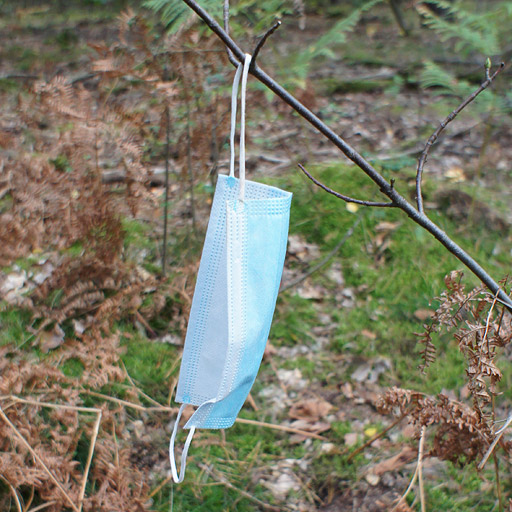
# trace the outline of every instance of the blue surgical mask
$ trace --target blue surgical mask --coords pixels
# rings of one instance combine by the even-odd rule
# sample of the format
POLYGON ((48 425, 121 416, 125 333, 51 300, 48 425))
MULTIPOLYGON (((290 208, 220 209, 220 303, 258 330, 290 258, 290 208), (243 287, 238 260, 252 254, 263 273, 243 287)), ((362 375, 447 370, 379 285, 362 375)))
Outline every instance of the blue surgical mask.
POLYGON ((230 176, 219 175, 196 283, 186 337, 177 390, 176 401, 182 403, 170 441, 170 457, 173 480, 180 483, 184 477, 187 451, 196 428, 218 429, 232 426, 247 397, 256 377, 267 341, 280 283, 286 250, 290 209, 292 194, 274 187, 250 181, 245 179, 245 109, 246 87, 251 56, 246 54, 245 62, 238 67, 233 84, 230 145, 231 145, 230 176), (177 474, 174 453, 174 443, 181 413, 187 403, 198 407, 183 428, 191 429, 183 450, 180 475, 177 474), (242 77, 241 96, 240 167, 239 178, 234 177, 234 146, 237 96, 240 77, 242 77))

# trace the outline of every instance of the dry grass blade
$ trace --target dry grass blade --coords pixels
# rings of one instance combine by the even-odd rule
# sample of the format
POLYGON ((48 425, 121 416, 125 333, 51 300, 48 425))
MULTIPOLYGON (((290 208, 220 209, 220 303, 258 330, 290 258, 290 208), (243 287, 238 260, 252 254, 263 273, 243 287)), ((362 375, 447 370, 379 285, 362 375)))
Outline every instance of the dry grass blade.
POLYGON ((200 467, 216 481, 221 484, 230 489, 240 494, 249 500, 256 504, 264 510, 268 510, 272 512, 281 512, 287 509, 283 509, 282 507, 277 507, 270 504, 264 502, 253 496, 245 490, 238 488, 232 484, 222 475, 205 465, 199 464, 200 467))
POLYGON ((42 504, 28 511, 29 512, 38 512, 52 506, 56 503, 55 501, 51 501, 44 504, 42 504))
POLYGON ((0 479, 4 481, 9 488, 10 491, 14 499, 15 504, 18 512, 23 512, 23 511, 18 495, 16 491, 9 481, 7 480, 0 474, 0 479))
POLYGON ((251 420, 242 418, 237 418, 235 422, 239 423, 253 425, 282 431, 296 434, 304 436, 310 438, 319 439, 317 440, 327 441, 326 437, 310 432, 294 428, 281 425, 268 423, 255 420, 251 420))
MULTIPOLYGON (((421 430, 419 445, 418 450, 418 456, 417 465, 413 476, 409 485, 406 490, 392 510, 392 512, 398 511, 405 502, 406 498, 412 489, 421 471, 422 467, 422 462, 423 456, 426 427, 424 425, 421 430)), ((421 490, 423 487, 421 483, 420 494, 420 498, 421 502, 422 512, 424 512, 424 496, 422 496, 421 490)))
POLYGON ((507 419, 505 425, 500 429, 496 432, 496 436, 495 438, 489 447, 482 460, 479 464, 478 467, 479 470, 482 470, 487 462, 490 456, 493 452, 496 446, 504 434, 506 430, 512 422, 512 413, 507 419))
POLYGON ((79 496, 79 508, 80 512, 81 512, 83 506, 83 502, 89 473, 96 443, 102 416, 102 412, 98 411, 96 420, 90 442, 88 456, 86 464, 82 483, 79 496))

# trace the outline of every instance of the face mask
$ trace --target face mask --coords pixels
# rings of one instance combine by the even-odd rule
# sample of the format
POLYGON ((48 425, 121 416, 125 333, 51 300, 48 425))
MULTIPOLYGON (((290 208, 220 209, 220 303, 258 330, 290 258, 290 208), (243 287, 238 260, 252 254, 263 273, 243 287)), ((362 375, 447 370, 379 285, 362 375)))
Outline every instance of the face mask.
POLYGON ((187 451, 196 428, 220 429, 232 426, 251 389, 258 371, 268 337, 282 274, 287 242, 290 208, 292 193, 245 179, 245 108, 246 86, 251 57, 247 55, 243 66, 238 67, 233 84, 230 146, 231 144, 230 176, 219 175, 196 283, 186 337, 177 390, 176 401, 182 404, 174 426, 170 444, 170 460, 174 482, 181 482, 184 477, 187 451), (190 430, 182 455, 180 476, 177 472, 174 454, 174 446, 179 420, 185 404, 198 406, 184 428, 190 430), (234 175, 234 147, 237 93, 241 74, 242 78, 241 95, 240 167, 239 180, 234 175))

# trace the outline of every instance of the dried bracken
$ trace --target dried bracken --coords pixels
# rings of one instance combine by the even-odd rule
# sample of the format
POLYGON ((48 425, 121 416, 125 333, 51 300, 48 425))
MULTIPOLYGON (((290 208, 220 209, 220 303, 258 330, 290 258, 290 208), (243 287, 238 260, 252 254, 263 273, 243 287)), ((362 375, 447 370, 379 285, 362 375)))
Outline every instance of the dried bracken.
MULTIPOLYGON (((412 424, 422 427, 428 427, 431 435, 430 455, 460 463, 466 463, 482 457, 493 443, 495 432, 496 398, 499 393, 497 386, 503 375, 497 364, 499 353, 512 341, 512 315, 500 305, 498 299, 487 292, 482 286, 467 292, 462 281, 462 273, 454 271, 445 278, 446 290, 438 299, 440 303, 429 324, 424 325, 425 331, 418 335, 423 346, 421 353, 424 361, 423 370, 435 360, 435 348, 432 338, 433 334, 446 330, 451 333, 466 361, 467 388, 471 398, 471 405, 450 399, 443 394, 433 397, 408 389, 391 388, 380 398, 377 405, 380 411, 387 414, 392 413, 406 414, 412 424)), ((508 452, 510 443, 503 441, 500 446, 508 452)), ((508 278, 500 284, 506 289, 508 278)))
POLYGON ((488 425, 480 420, 477 413, 465 404, 450 399, 443 394, 433 397, 415 391, 393 387, 380 397, 377 403, 377 408, 384 414, 395 413, 406 415, 411 423, 419 427, 429 427, 433 434, 432 442, 429 455, 454 462, 469 462, 482 455, 488 447, 491 432, 488 425))

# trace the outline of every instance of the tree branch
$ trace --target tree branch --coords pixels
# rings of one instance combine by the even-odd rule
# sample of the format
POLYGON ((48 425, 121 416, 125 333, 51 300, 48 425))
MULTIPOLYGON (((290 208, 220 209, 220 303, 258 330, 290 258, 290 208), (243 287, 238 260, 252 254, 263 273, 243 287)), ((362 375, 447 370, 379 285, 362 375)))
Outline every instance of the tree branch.
MULTIPOLYGON (((487 286, 493 294, 497 294, 509 310, 512 311, 512 300, 500 287, 496 281, 466 252, 459 246, 440 228, 423 213, 419 211, 401 195, 396 190, 393 186, 356 151, 300 102, 255 64, 250 71, 252 75, 271 90, 336 146, 347 158, 353 162, 375 182, 381 192, 385 195, 412 220, 429 232, 450 252, 457 258, 487 286)), ((239 62, 243 62, 245 53, 222 28, 217 21, 194 0, 183 0, 207 25, 224 43, 232 52, 234 56, 239 62)))
POLYGON ((315 184, 321 188, 325 191, 346 202, 351 203, 359 204, 364 206, 379 207, 396 207, 397 205, 392 202, 378 202, 366 201, 353 198, 346 196, 335 191, 324 184, 315 178, 299 163, 298 166, 309 179, 315 184))
MULTIPOLYGON (((225 33, 229 36, 229 0, 224 0, 223 12, 224 28, 225 33)), ((233 55, 232 51, 230 49, 228 45, 226 49, 230 62, 235 66, 239 65, 238 64, 238 63, 233 55)), ((239 61, 243 63, 243 60, 239 61)))
POLYGON ((486 80, 468 97, 443 120, 433 134, 429 138, 419 159, 416 176, 416 198, 418 211, 422 214, 424 214, 423 200, 421 187, 422 185, 422 178, 424 166, 427 160, 428 154, 430 149, 437 139, 440 134, 450 122, 454 120, 459 113, 468 105, 482 92, 490 85, 495 78, 503 69, 505 64, 502 62, 496 71, 490 76, 490 66, 485 65, 485 74, 486 80))
POLYGON ((262 49, 268 38, 271 35, 281 26, 281 21, 277 20, 274 24, 263 36, 257 44, 252 54, 251 67, 254 67, 257 57, 261 49, 262 49))

